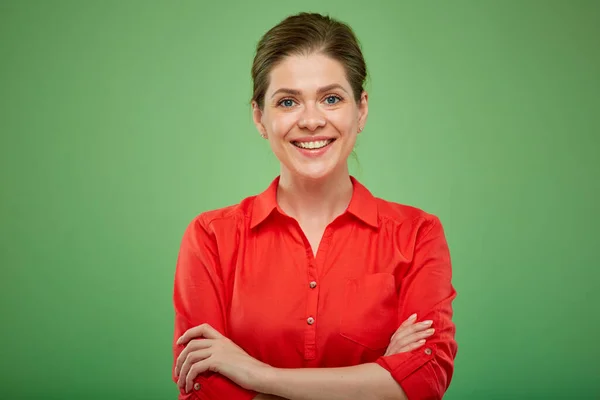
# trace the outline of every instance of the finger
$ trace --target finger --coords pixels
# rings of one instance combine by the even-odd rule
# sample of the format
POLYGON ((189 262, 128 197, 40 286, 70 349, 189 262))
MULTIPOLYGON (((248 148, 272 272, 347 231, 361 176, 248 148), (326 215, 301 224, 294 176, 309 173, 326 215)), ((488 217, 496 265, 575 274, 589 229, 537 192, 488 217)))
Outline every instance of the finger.
POLYGON ((189 354, 182 365, 181 370, 178 381, 178 386, 183 387, 185 383, 186 377, 193 366, 197 363, 210 357, 212 353, 210 349, 203 349, 199 350, 189 353, 189 354))
POLYGON ((202 337, 210 339, 216 339, 221 338, 224 336, 211 326, 209 324, 205 323, 189 329, 175 342, 179 345, 184 344, 191 340, 195 338, 202 337))
POLYGON ((420 341, 414 342, 402 347, 403 346, 394 345, 389 347, 386 352, 385 356, 388 356, 401 353, 413 351, 413 350, 417 349, 422 346, 426 343, 426 339, 421 339, 420 341))
POLYGON ((407 324, 408 320, 401 324, 398 328, 394 333, 394 335, 405 333, 404 334, 428 328, 432 324, 432 320, 428 320, 417 323, 411 323, 413 324, 408 323, 407 324))
POLYGON ((414 314, 410 315, 400 326, 400 328, 407 326, 414 323, 416 321, 417 315, 415 312, 414 314))
POLYGON ((412 334, 416 332, 422 331, 428 328, 432 325, 433 321, 431 320, 427 320, 418 323, 406 326, 400 326, 397 330, 392 336, 392 340, 412 334))
MULTIPOLYGON (((398 353, 413 351, 413 350, 417 349, 422 346, 426 343, 426 339, 421 339, 416 342, 411 343, 405 346, 398 349, 397 352, 398 353)), ((397 353, 392 353, 395 354, 397 353)))
POLYGON ((187 394, 193 388, 193 382, 196 377, 202 373, 208 370, 210 363, 210 357, 194 364, 190 369, 186 376, 185 381, 185 390, 187 394))
POLYGON ((399 331, 406 327, 411 325, 412 324, 416 321, 417 315, 415 312, 414 314, 410 315, 400 326, 394 333, 392 336, 392 339, 396 336, 399 331))
POLYGON ((398 340, 394 341, 394 345, 401 347, 403 347, 409 344, 414 343, 422 339, 425 339, 431 336, 435 332, 435 328, 431 328, 424 331, 417 332, 413 334, 399 338, 398 340))
POLYGON ((179 355, 176 362, 175 371, 175 376, 179 376, 181 367, 190 352, 211 347, 214 341, 215 340, 209 339, 195 339, 190 341, 186 347, 182 351, 179 355))

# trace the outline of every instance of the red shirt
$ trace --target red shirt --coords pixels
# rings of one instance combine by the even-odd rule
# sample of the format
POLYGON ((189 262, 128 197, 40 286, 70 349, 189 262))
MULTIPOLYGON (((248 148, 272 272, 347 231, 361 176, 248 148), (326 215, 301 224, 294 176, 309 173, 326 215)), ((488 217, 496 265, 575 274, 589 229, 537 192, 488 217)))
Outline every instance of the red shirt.
MULTIPOLYGON (((316 256, 297 222, 278 207, 276 200, 278 178, 261 194, 247 198, 236 205, 203 213, 195 218, 184 233, 176 269, 174 290, 175 324, 174 341, 188 329, 203 323, 208 323, 241 347, 251 356, 272 366, 286 368, 350 366, 374 361, 387 370, 401 386, 409 399, 440 399, 450 383, 457 348, 451 304, 456 294, 451 282, 451 261, 443 229, 438 218, 419 209, 376 198, 352 176, 354 190, 348 209, 326 228, 316 256), (411 352, 383 357, 393 332, 414 312, 419 320, 432 319, 435 332, 422 347, 411 352)), ((196 378, 194 388, 189 394, 180 393, 180 399, 227 400, 250 399, 257 394, 242 388, 219 374, 207 373, 196 378)), ((173 343, 174 361, 183 348, 173 343)))

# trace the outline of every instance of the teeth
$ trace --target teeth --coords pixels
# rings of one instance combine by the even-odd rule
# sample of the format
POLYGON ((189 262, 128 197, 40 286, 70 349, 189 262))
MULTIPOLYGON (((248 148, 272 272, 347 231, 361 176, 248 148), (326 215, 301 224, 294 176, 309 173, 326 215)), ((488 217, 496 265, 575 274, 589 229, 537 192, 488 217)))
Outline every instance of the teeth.
POLYGON ((301 142, 294 142, 294 144, 298 147, 304 148, 307 149, 318 149, 324 147, 329 144, 332 140, 319 140, 321 141, 301 142))

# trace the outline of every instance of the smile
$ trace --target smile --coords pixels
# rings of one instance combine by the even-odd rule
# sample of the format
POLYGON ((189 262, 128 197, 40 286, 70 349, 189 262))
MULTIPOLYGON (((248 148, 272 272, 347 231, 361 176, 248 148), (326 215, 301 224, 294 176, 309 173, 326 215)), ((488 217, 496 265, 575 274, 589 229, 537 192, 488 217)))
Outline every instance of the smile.
POLYGON ((301 142, 297 141, 293 141, 292 144, 297 147, 300 148, 304 149, 313 150, 321 149, 327 146, 332 143, 336 139, 330 139, 326 140, 320 140, 307 142, 305 141, 301 142))

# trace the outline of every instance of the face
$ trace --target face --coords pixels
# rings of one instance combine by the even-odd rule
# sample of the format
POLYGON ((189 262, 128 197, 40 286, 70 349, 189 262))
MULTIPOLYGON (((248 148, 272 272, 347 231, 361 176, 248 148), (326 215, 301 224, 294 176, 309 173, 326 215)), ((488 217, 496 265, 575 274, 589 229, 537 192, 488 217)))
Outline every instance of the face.
POLYGON ((270 74, 270 82, 265 95, 263 111, 253 104, 253 119, 260 133, 269 140, 271 147, 281 164, 281 174, 316 180, 342 173, 347 173, 347 159, 352 151, 358 134, 365 124, 368 110, 366 93, 362 93, 360 103, 356 102, 342 64, 322 54, 288 56, 273 68, 270 74))

